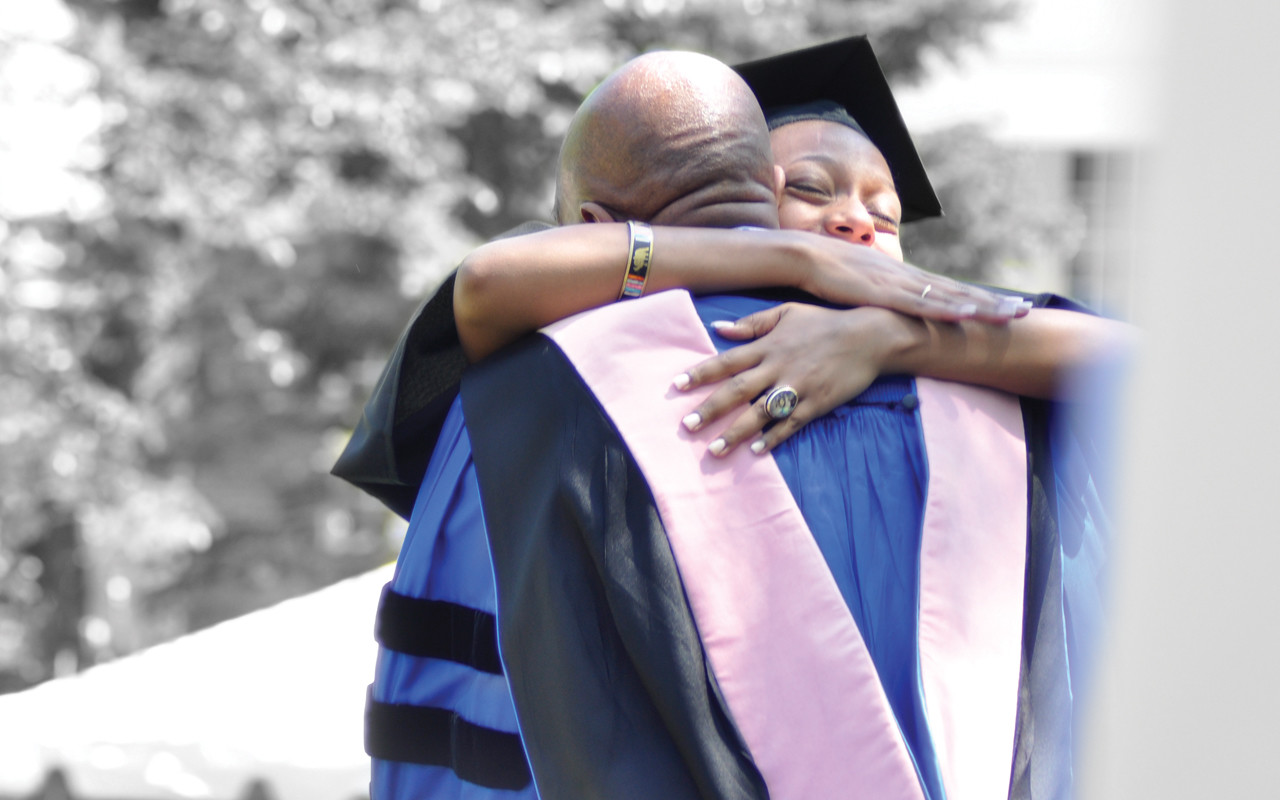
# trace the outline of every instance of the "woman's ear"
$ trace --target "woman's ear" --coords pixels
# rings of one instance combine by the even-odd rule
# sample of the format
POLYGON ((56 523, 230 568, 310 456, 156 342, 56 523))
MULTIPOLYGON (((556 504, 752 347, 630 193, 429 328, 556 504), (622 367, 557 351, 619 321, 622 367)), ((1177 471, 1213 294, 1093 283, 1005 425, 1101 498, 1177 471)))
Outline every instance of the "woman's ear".
POLYGON ((785 191, 785 185, 786 181, 784 169, 779 165, 775 164, 773 168, 774 169, 775 191, 775 198, 778 204, 780 204, 785 191))
POLYGON ((586 201, 580 204, 580 213, 581 221, 586 223, 613 222, 614 218, 609 211, 599 204, 591 201, 586 201))

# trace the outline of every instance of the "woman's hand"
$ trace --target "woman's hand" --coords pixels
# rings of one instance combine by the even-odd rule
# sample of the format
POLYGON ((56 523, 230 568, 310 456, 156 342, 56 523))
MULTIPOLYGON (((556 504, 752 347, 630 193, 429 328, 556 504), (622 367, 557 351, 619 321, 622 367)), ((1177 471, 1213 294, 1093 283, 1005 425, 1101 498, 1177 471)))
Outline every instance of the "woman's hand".
POLYGON ((1004 323, 1027 314, 1033 304, 1023 298, 1002 295, 912 266, 865 246, 853 244, 835 238, 814 236, 811 243, 815 250, 805 261, 807 269, 799 287, 818 297, 841 306, 878 306, 921 318, 945 322, 954 322, 970 319, 991 323, 1004 323))
POLYGON ((675 380, 676 387, 683 390, 724 381, 683 423, 693 431, 747 406, 709 448, 712 455, 723 456, 745 441, 752 440, 751 449, 757 453, 766 453, 807 423, 861 393, 877 378, 892 356, 917 342, 923 324, 899 313, 876 307, 838 310, 797 303, 787 303, 746 316, 734 323, 717 324, 717 332, 729 340, 753 340, 698 364, 675 380), (773 421, 764 409, 764 394, 778 386, 792 386, 800 398, 793 412, 760 436, 764 428, 773 421))

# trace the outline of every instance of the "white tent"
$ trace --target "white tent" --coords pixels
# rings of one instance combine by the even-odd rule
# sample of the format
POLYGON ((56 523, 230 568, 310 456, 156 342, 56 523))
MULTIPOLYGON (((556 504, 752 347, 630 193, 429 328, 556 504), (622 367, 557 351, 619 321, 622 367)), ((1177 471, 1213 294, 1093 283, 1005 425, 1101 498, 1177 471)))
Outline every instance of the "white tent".
POLYGON ((368 796, 369 762, 362 745, 364 696, 374 668, 373 621, 380 589, 392 576, 389 566, 91 669, 0 698, 0 796, 32 796, 54 768, 62 770, 75 800, 94 798, 201 798, 236 800, 254 780, 264 781, 273 800, 349 800, 368 796))

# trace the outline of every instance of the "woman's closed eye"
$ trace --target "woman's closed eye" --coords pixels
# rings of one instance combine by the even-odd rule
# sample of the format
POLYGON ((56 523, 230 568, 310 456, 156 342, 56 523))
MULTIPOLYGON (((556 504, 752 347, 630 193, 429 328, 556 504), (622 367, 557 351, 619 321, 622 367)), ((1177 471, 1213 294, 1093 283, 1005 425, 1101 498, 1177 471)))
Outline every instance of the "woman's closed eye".
POLYGON ((811 181, 797 180, 788 180, 785 186, 786 190, 803 197, 814 198, 826 198, 831 196, 831 189, 811 181))
POLYGON ((898 219, 891 215, 869 208, 868 213, 873 219, 877 231, 896 235, 899 233, 900 223, 898 219))

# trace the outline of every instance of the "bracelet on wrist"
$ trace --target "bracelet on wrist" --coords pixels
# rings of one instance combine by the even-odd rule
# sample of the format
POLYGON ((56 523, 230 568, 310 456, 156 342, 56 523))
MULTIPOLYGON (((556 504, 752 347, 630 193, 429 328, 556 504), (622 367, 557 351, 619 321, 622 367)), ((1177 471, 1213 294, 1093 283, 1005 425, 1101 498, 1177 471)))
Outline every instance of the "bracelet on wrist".
POLYGON ((627 267, 619 299, 631 299, 640 297, 644 291, 652 256, 653 246, 653 236, 651 228, 647 223, 632 221, 628 221, 629 243, 627 267))

